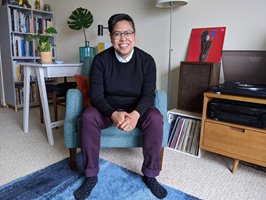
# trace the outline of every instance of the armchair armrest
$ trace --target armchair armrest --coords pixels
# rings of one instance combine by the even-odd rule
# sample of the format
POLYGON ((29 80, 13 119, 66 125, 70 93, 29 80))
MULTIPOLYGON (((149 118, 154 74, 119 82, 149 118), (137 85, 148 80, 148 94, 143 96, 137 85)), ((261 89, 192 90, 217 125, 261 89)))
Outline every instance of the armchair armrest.
POLYGON ((167 96, 165 91, 163 90, 156 90, 155 93, 156 93, 155 102, 155 107, 160 110, 161 114, 163 115, 164 123, 164 134, 163 139, 162 146, 167 146, 167 144, 169 136, 169 126, 167 118, 167 96))
POLYGON ((79 143, 79 138, 77 135, 77 121, 79 117, 83 111, 83 100, 82 93, 77 89, 72 89, 68 90, 66 98, 66 107, 64 123, 64 135, 65 145, 70 148, 73 147, 75 147, 75 144, 79 143))

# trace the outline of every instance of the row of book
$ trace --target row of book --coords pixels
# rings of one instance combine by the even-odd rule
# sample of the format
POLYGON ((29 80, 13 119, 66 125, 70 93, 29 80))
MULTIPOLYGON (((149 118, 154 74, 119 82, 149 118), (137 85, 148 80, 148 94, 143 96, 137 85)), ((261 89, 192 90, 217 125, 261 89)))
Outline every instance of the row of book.
MULTIPOLYGON (((13 79, 16 82, 23 82, 24 80, 24 67, 21 65, 16 62, 18 61, 14 61, 14 67, 15 67, 13 79)), ((37 80, 36 76, 30 76, 30 82, 34 82, 37 81, 37 80)), ((48 79, 46 80, 50 79, 54 80, 54 78, 45 78, 45 80, 48 79)))
POLYGON ((28 33, 32 32, 33 34, 33 26, 32 21, 30 15, 26 15, 26 14, 16 9, 10 9, 12 24, 12 30, 16 32, 28 33))
POLYGON ((171 123, 170 128, 170 136, 168 144, 169 147, 183 152, 197 156, 199 156, 199 142, 201 125, 201 121, 197 119, 190 118, 181 116, 177 116, 171 123))
POLYGON ((50 19, 45 19, 41 17, 34 17, 33 19, 35 26, 33 28, 35 29, 33 30, 35 34, 36 33, 44 34, 44 32, 47 28, 52 27, 52 20, 50 19))
POLYGON ((33 56, 34 49, 33 46, 34 46, 33 41, 26 41, 23 36, 13 36, 12 41, 13 45, 12 46, 12 54, 13 56, 22 57, 26 57, 33 56))
POLYGON ((15 70, 16 74, 15 72, 14 77, 15 82, 20 82, 24 81, 24 67, 20 65, 15 63, 15 70))
MULTIPOLYGON (((23 83, 17 83, 15 84, 16 98, 16 105, 22 105, 24 101, 24 92, 23 83)), ((37 83, 35 82, 31 82, 30 87, 30 103, 36 103, 38 102, 37 95, 38 90, 37 85, 37 83)))
POLYGON ((14 32, 29 33, 38 33, 42 34, 47 28, 52 27, 52 19, 48 18, 44 18, 41 16, 34 15, 33 18, 28 12, 26 13, 16 9, 10 8, 11 17, 12 23, 12 29, 14 32))

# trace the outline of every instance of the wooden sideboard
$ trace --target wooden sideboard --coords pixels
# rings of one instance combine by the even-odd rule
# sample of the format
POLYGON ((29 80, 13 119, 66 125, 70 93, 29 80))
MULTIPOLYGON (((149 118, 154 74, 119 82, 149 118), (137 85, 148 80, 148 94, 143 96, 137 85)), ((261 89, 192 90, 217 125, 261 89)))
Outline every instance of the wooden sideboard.
POLYGON ((266 130, 258 128, 220 121, 216 120, 208 119, 207 114, 207 109, 209 101, 213 99, 224 99, 236 101, 256 103, 259 104, 266 104, 266 100, 261 98, 255 98, 239 96, 220 94, 205 92, 204 96, 201 133, 200 140, 200 145, 201 149, 212 152, 222 155, 230 157, 234 159, 234 164, 232 168, 232 174, 236 171, 239 161, 240 160, 248 162, 266 167, 266 130))

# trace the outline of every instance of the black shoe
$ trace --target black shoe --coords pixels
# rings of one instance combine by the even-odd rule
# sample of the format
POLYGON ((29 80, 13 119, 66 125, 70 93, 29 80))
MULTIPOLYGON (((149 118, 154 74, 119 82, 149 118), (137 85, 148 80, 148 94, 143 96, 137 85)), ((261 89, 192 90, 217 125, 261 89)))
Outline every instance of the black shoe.
POLYGON ((83 200, 87 198, 90 194, 93 189, 97 183, 98 181, 98 177, 96 176, 92 177, 87 177, 84 181, 82 185, 74 192, 74 196, 76 200, 83 200))
POLYGON ((157 180, 155 179, 157 178, 152 178, 145 176, 143 176, 143 180, 144 182, 151 191, 155 197, 156 196, 158 199, 162 199, 166 197, 167 195, 167 190, 159 184, 157 180))

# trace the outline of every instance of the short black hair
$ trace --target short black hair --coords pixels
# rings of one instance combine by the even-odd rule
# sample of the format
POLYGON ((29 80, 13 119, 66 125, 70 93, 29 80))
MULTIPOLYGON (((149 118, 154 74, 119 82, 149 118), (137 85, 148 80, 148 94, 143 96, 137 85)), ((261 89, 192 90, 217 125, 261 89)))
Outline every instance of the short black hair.
POLYGON ((113 28, 117 22, 125 20, 131 23, 134 33, 135 31, 135 25, 133 19, 127 14, 119 13, 121 14, 115 14, 110 17, 108 21, 108 29, 111 34, 113 32, 113 28))

